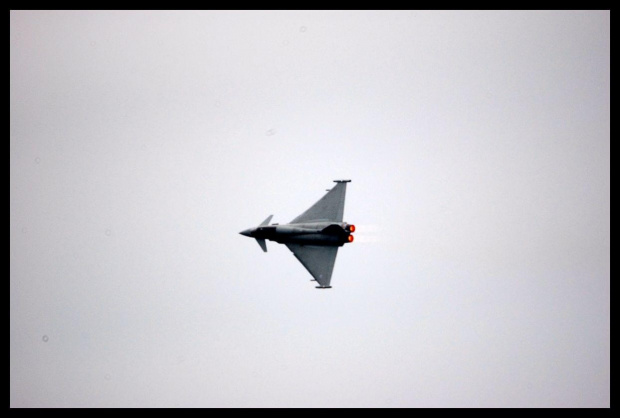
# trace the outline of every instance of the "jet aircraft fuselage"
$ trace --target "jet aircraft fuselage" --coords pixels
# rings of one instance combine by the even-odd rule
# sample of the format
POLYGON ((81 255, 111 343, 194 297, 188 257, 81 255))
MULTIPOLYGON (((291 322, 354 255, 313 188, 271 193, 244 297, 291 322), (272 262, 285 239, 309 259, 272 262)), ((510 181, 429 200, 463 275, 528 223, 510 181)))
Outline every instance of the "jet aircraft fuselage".
POLYGON ((265 239, 284 244, 286 243, 311 245, 332 246, 340 246, 353 241, 353 235, 350 233, 355 231, 355 226, 342 222, 317 221, 319 222, 301 223, 293 224, 295 223, 281 225, 277 224, 261 226, 244 230, 240 233, 245 236, 261 239, 265 239))

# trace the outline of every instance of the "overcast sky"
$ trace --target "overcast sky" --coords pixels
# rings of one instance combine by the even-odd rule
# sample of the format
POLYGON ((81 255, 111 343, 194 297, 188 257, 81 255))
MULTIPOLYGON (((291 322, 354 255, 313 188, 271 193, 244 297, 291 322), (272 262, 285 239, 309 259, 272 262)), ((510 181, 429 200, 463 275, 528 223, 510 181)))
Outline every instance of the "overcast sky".
POLYGON ((11 11, 10 24, 10 406, 16 407, 610 407, 610 11, 272 12, 11 11), (316 290, 309 274, 285 247, 269 241, 266 255, 254 241, 237 234, 274 214, 273 222, 287 223, 308 208, 339 178, 349 178, 344 220, 357 225, 356 241, 339 249, 330 290, 316 290))

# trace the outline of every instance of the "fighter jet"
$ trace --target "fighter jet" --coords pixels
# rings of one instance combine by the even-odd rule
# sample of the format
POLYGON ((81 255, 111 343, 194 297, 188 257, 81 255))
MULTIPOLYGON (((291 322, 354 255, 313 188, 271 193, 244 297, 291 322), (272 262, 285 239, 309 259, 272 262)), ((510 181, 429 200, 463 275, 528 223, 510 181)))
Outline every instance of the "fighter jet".
POLYGON ((333 180, 337 184, 312 206, 289 223, 281 225, 276 223, 269 225, 273 215, 268 216, 259 226, 241 231, 240 234, 249 237, 255 238, 263 251, 267 252, 266 240, 274 241, 278 243, 285 244, 319 284, 316 288, 321 289, 331 288, 330 283, 338 248, 347 243, 353 242, 354 238, 352 234, 356 227, 343 221, 344 204, 347 184, 350 180, 333 180))

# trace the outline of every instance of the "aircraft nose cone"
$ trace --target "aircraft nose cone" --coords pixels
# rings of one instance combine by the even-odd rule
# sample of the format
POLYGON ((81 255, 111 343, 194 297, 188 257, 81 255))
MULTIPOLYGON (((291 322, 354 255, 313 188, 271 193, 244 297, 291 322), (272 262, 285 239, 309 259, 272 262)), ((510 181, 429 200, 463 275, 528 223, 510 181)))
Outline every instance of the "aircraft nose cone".
POLYGON ((251 234, 252 230, 251 229, 248 229, 241 231, 240 234, 248 237, 251 237, 251 234))

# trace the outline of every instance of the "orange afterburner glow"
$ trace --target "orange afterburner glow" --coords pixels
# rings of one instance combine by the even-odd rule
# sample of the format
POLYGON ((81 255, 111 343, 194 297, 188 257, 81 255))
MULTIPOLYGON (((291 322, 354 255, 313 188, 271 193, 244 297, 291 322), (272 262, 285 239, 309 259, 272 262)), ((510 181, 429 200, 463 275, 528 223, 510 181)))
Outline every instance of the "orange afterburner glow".
POLYGON ((354 237, 353 235, 349 235, 348 238, 348 242, 350 243, 354 241, 354 237))
POLYGON ((349 228, 349 232, 355 232, 356 228, 355 229, 355 225, 350 225, 349 228))

